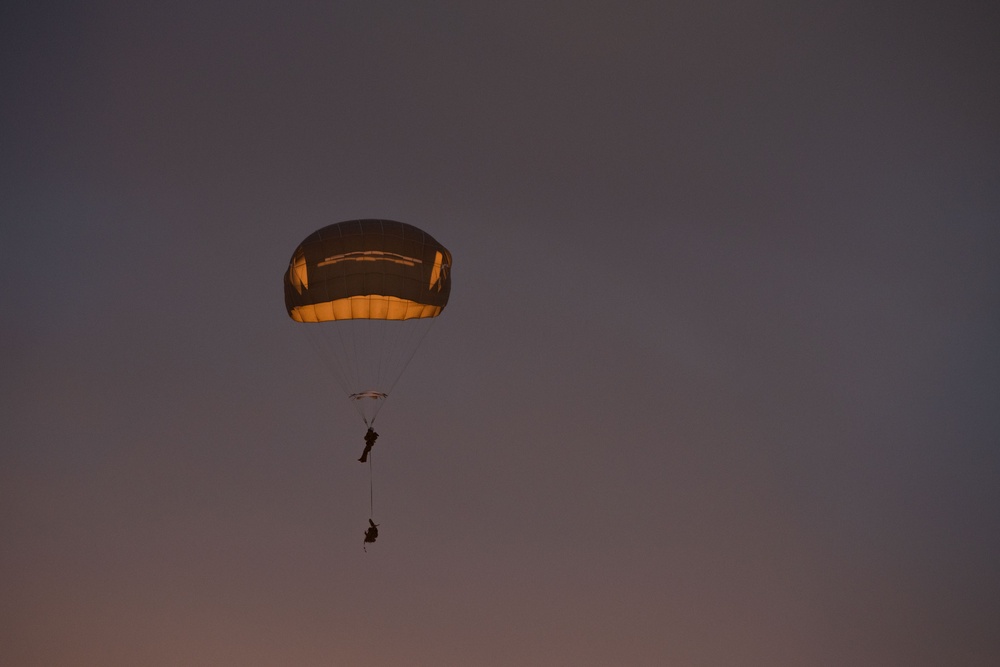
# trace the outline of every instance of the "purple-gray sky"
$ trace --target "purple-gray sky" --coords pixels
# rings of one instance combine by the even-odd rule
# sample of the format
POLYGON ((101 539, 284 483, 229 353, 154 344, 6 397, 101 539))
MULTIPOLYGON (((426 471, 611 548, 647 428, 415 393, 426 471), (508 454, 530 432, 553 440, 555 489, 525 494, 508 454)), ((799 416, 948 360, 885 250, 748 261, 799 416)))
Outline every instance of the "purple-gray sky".
POLYGON ((988 2, 336 2, 222 3, 198 2, 6 2, 0 12, 0 235, 2 368, 0 391, 0 663, 13 666, 542 665, 987 666, 1000 662, 1000 97, 1000 9, 988 2), (361 551, 368 510, 368 470, 357 463, 364 427, 282 307, 281 276, 296 245, 318 226, 362 216, 398 219, 426 229, 454 254, 452 299, 380 415, 374 490, 380 541, 361 551))

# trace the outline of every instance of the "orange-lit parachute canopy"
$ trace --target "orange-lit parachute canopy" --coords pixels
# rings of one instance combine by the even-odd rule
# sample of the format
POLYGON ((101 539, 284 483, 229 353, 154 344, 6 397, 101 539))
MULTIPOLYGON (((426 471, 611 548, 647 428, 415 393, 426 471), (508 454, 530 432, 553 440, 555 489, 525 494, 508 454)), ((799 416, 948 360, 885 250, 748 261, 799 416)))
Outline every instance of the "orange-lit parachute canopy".
POLYGON ((337 223, 319 229, 303 240, 293 255, 284 279, 285 304, 289 316, 299 322, 324 322, 355 319, 404 320, 437 316, 447 304, 451 288, 450 276, 451 256, 447 249, 425 232, 409 224, 387 220, 365 219, 337 223))
POLYGON ((390 220, 364 219, 336 223, 317 230, 300 243, 293 254, 283 280, 286 311, 293 320, 306 324, 302 328, 366 423, 370 426, 435 319, 448 303, 451 286, 451 253, 427 233, 409 224, 390 220))

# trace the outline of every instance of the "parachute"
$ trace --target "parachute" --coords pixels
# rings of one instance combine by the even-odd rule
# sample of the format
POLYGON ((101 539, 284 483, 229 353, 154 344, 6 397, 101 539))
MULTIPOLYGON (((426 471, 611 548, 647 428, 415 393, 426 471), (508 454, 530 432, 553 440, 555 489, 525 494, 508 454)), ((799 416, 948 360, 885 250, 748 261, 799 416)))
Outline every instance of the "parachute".
POLYGON ((427 233, 414 226, 392 220, 364 219, 329 224, 306 237, 294 251, 283 279, 286 313, 300 324, 339 385, 369 428, 437 317, 447 305, 451 286, 451 253, 427 233))

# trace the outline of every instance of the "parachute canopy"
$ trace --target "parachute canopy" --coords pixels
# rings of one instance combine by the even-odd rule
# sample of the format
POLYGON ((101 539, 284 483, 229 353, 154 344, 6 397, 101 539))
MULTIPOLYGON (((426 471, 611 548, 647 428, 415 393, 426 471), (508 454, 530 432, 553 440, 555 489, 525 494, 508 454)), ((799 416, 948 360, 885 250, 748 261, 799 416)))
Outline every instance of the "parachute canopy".
POLYGON ((438 316, 447 303, 451 286, 449 273, 451 262, 450 252, 424 231, 405 223, 387 220, 365 219, 337 223, 322 228, 309 235, 295 250, 284 278, 285 306, 290 317, 299 322, 322 322, 357 319, 404 320, 438 316))
POLYGON ((301 327, 369 427, 435 319, 447 305, 451 286, 451 253, 427 233, 412 225, 390 220, 366 219, 335 223, 311 233, 294 251, 283 279, 286 311, 294 321, 306 324, 301 327))

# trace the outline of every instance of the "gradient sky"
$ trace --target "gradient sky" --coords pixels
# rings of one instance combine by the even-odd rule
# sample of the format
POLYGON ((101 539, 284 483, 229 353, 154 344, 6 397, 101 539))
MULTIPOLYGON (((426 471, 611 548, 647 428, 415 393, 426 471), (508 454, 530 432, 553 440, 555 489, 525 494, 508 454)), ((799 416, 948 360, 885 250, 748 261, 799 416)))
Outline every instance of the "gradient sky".
POLYGON ((34 2, 3 3, 0 48, 0 287, 0 664, 22 667, 370 665, 983 666, 1000 664, 1000 196, 1000 10, 989 2, 282 2, 34 2), (380 415, 374 493, 380 540, 361 551, 368 510, 368 470, 356 462, 365 428, 283 309, 281 279, 294 247, 316 227, 361 216, 402 220, 427 230, 454 253, 452 299, 380 415))

